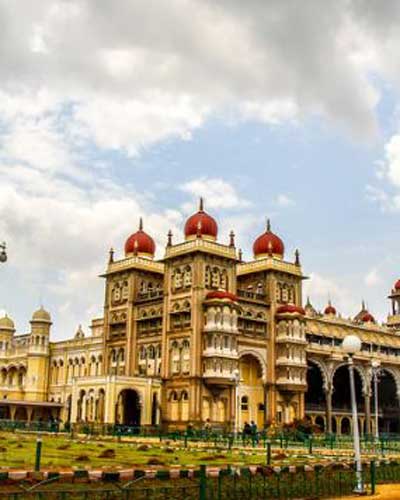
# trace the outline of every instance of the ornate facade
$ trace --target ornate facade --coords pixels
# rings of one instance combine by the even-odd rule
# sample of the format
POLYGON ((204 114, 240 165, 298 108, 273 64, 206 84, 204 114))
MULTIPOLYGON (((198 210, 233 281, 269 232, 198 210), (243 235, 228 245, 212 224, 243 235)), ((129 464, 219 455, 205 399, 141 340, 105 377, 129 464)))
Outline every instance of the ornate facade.
POLYGON ((105 281, 104 316, 91 322, 91 335, 86 336, 80 327, 72 340, 50 342, 51 317, 42 307, 32 315, 30 333, 16 336, 13 321, 6 316, 0 320, 0 417, 27 421, 59 418, 65 422, 116 423, 130 425, 162 425, 169 427, 201 426, 207 421, 217 427, 234 429, 253 419, 260 428, 269 422, 286 423, 306 416, 324 430, 347 433, 351 428, 350 400, 347 370, 340 343, 347 334, 356 334, 362 339, 362 351, 355 356, 357 395, 363 432, 371 432, 372 360, 380 360, 379 385, 381 427, 389 431, 399 431, 400 359, 400 281, 396 283, 389 297, 392 303, 392 313, 384 325, 378 325, 365 307, 352 319, 343 319, 330 303, 322 314, 315 311, 308 299, 303 309, 302 288, 303 275, 298 250, 292 260, 285 260, 283 241, 272 232, 269 224, 253 245, 254 260, 243 262, 232 231, 226 244, 217 241, 218 229, 216 221, 204 211, 202 201, 198 212, 189 218, 184 229, 184 241, 175 244, 169 232, 163 259, 155 260, 155 243, 140 223, 139 230, 127 239, 123 259, 115 259, 112 249, 103 277, 105 281))

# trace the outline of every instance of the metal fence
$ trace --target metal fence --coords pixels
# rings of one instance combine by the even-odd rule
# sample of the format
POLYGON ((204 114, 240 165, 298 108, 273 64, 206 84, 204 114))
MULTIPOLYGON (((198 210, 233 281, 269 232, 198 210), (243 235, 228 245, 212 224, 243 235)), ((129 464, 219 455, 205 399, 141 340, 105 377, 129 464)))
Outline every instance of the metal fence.
MULTIPOLYGON (((206 477, 206 469, 203 465, 193 478, 168 479, 162 480, 142 478, 125 483, 116 482, 108 483, 78 483, 73 485, 53 482, 49 485, 44 482, 31 486, 21 483, 18 487, 10 486, 7 492, 7 486, 3 485, 0 490, 0 498, 12 500, 31 499, 67 500, 72 499, 101 500, 128 499, 141 500, 241 500, 245 498, 250 500, 271 499, 319 498, 340 496, 351 494, 356 484, 354 471, 350 469, 337 470, 330 468, 318 468, 313 471, 282 469, 278 472, 268 467, 259 467, 256 474, 251 474, 249 469, 244 468, 236 471, 229 469, 223 470, 215 477, 206 477)), ((381 469, 369 468, 364 470, 364 479, 369 492, 373 490, 371 481, 381 480, 400 481, 400 466, 385 466, 381 469)))

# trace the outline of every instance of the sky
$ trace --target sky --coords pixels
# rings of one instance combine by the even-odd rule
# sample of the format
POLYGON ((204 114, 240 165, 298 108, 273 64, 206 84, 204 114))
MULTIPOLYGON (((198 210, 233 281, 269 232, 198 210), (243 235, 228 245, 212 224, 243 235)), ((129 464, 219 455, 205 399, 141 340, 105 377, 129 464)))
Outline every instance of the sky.
POLYGON ((104 281, 99 276, 105 269, 110 246, 121 259, 126 238, 137 229, 140 215, 157 245, 157 257, 162 257, 169 228, 174 233, 174 242, 182 241, 184 220, 196 209, 199 195, 205 197, 205 208, 219 221, 219 241, 226 242, 232 228, 246 260, 252 258, 252 242, 264 230, 266 217, 270 217, 273 230, 284 240, 288 261, 298 247, 307 279, 303 289, 317 309, 323 309, 329 298, 343 316, 355 316, 363 298, 378 321, 384 321, 390 307, 386 296, 399 276, 400 218, 400 3, 395 0, 338 0, 334 2, 279 0, 168 0, 121 0, 112 3, 95 0, 44 0, 33 2, 0 0, 0 239, 8 244, 8 262, 0 265, 0 311, 14 318, 19 333, 27 332, 32 312, 42 305, 52 313, 54 340, 72 336, 80 323, 87 333, 91 318, 101 316, 104 299, 104 281))

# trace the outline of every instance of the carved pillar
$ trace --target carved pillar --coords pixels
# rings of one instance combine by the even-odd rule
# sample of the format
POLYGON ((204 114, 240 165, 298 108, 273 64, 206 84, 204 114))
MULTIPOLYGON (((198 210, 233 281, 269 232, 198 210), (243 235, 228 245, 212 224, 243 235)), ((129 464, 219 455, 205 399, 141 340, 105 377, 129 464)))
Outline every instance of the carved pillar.
MULTIPOLYGON (((364 394, 365 410, 365 434, 369 435, 370 433, 371 435, 371 404, 370 402, 371 398, 370 394, 364 394)), ((361 429, 361 433, 363 433, 363 429, 361 429)))
POLYGON ((27 422, 30 423, 32 419, 33 409, 32 407, 27 407, 27 422))
POLYGON ((12 405, 10 407, 10 417, 11 421, 14 421, 15 420, 16 408, 17 410, 16 406, 12 405))
POLYGON ((325 389, 326 410, 326 432, 331 433, 332 433, 332 390, 330 387, 329 389, 325 389))

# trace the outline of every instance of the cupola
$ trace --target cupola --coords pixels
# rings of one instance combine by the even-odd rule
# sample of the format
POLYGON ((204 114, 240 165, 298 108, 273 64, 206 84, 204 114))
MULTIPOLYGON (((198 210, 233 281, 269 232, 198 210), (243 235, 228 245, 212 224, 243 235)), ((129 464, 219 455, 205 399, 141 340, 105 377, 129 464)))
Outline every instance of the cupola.
POLYGON ((1 318, 0 319, 0 332, 5 332, 14 333, 15 331, 15 326, 13 321, 9 316, 8 318, 7 314, 1 318))
POLYGON ((184 229, 185 239, 190 240, 199 237, 213 241, 217 240, 218 228, 217 224, 214 218, 204 211, 204 203, 203 198, 200 198, 199 206, 199 210, 194 214, 187 219, 184 229))
POLYGON ((361 317, 362 322, 367 323, 375 323, 375 319, 371 313, 367 312, 361 317))
POLYGON ((278 315, 282 315, 286 314, 293 315, 305 315, 305 311, 302 307, 292 304, 285 304, 277 308, 276 313, 278 315))
POLYGON ((32 316, 31 323, 50 323, 51 325, 51 318, 50 313, 43 308, 43 306, 41 306, 38 310, 34 312, 32 316))
POLYGON ((255 241, 253 245, 253 251, 255 259, 260 259, 268 257, 273 257, 277 258, 282 259, 284 255, 284 245, 282 240, 275 234, 271 230, 271 226, 268 218, 265 232, 258 237, 255 241))
POLYGON ((206 298, 206 300, 222 300, 235 302, 239 301, 236 295, 230 292, 223 290, 214 290, 216 291, 211 291, 207 293, 206 298))
POLYGON ((330 300, 324 311, 324 314, 330 316, 328 315, 335 316, 337 312, 335 307, 333 306, 332 305, 330 300))
POLYGON ((142 218, 140 218, 138 231, 133 234, 126 240, 125 247, 125 253, 126 257, 135 255, 146 258, 153 259, 155 254, 155 243, 152 237, 147 234, 143 229, 143 223, 142 218))

